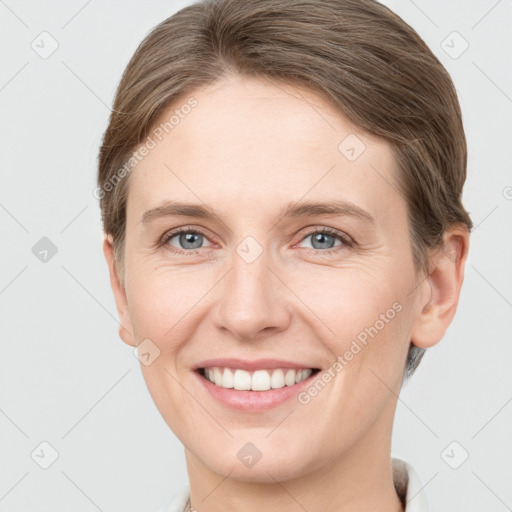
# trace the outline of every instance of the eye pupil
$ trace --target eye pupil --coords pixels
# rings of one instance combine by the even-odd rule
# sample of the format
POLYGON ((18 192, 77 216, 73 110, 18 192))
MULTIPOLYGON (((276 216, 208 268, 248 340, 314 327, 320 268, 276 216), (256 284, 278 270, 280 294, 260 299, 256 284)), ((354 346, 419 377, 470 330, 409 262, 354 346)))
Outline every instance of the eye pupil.
POLYGON ((331 235, 324 233, 316 233, 313 237, 313 247, 316 249, 320 249, 331 248, 334 246, 328 243, 329 242, 334 242, 334 237, 331 235), (316 247, 315 244, 317 241, 320 245, 320 247, 316 247), (323 245, 327 243, 327 247, 323 245), (326 241, 327 238, 327 242, 326 241))
POLYGON ((180 244, 185 248, 189 249, 193 249, 200 248, 201 246, 202 238, 201 240, 202 235, 200 233, 188 232, 187 233, 181 234, 179 238, 180 244), (193 244, 196 243, 195 245, 191 247, 186 244, 193 244), (198 243, 197 245, 197 241, 199 241, 199 245, 198 243))

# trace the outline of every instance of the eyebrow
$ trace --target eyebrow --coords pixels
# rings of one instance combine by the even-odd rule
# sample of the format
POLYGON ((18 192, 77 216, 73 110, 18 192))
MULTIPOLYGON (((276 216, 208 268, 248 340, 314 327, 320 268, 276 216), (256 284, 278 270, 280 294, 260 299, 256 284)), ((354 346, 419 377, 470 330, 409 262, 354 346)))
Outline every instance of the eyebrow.
POLYGON ((283 218, 304 217, 308 217, 325 214, 330 215, 349 216, 361 219, 370 224, 374 224, 375 220, 371 214, 360 207, 349 201, 343 200, 335 200, 326 202, 292 202, 282 209, 280 215, 283 218))
MULTIPOLYGON (((351 202, 343 200, 335 200, 326 202, 305 202, 303 201, 291 202, 282 209, 279 216, 282 218, 311 217, 317 215, 325 215, 348 216, 357 218, 371 224, 375 224, 375 219, 370 213, 351 202)), ((146 224, 156 219, 172 216, 183 216, 202 219, 212 219, 217 217, 213 209, 205 205, 172 201, 168 201, 164 205, 150 209, 143 214, 141 218, 141 223, 146 224)))

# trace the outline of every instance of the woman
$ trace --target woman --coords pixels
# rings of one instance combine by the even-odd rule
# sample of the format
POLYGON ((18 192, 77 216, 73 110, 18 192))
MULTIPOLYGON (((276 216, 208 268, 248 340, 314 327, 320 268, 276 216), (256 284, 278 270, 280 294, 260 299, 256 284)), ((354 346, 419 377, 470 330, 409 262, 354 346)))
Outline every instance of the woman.
POLYGON ((264 0, 257 2, 223 0, 196 2, 158 25, 139 46, 123 75, 100 152, 98 183, 105 233, 104 251, 121 324, 120 338, 137 348, 144 378, 161 415, 185 447, 189 484, 162 511, 288 510, 330 511, 366 510, 419 512, 427 509, 414 469, 390 455, 392 424, 401 383, 413 373, 425 350, 440 341, 456 313, 472 223, 460 200, 466 175, 466 142, 456 93, 449 75, 415 31, 383 5, 371 0, 264 0))

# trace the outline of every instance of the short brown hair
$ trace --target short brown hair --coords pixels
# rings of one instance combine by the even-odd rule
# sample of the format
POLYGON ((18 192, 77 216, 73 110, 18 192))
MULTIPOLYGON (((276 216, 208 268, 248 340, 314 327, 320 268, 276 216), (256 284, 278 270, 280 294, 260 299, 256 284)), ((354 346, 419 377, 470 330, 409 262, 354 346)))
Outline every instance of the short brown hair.
MULTIPOLYGON (((416 32, 391 10, 374 0, 203 0, 184 8, 155 27, 138 47, 125 70, 117 90, 112 111, 99 153, 98 187, 104 230, 112 236, 118 273, 123 281, 123 258, 129 176, 125 164, 147 136, 162 112, 179 98, 230 74, 295 84, 316 92, 353 123, 370 133, 381 137, 392 145, 397 166, 397 185, 408 206, 411 246, 416 270, 428 275, 428 250, 440 247, 444 231, 454 223, 464 223, 471 232, 472 222, 461 201, 462 189, 466 178, 467 150, 462 118, 455 88, 447 71, 416 32)), ((407 376, 411 375, 425 351, 411 344, 407 365, 407 376)))

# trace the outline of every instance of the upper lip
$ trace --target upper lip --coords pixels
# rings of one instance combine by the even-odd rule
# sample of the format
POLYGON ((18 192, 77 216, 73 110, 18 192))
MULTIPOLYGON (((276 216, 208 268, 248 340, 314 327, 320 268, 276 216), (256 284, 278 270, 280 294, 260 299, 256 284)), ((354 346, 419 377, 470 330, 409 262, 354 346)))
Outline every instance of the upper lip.
POLYGON ((241 369, 248 371, 253 371, 263 369, 289 368, 296 369, 305 369, 310 368, 315 369, 316 367, 298 362, 284 360, 267 358, 262 359, 252 360, 233 358, 216 358, 212 359, 204 360, 194 365, 192 369, 196 370, 200 368, 225 367, 241 369))

